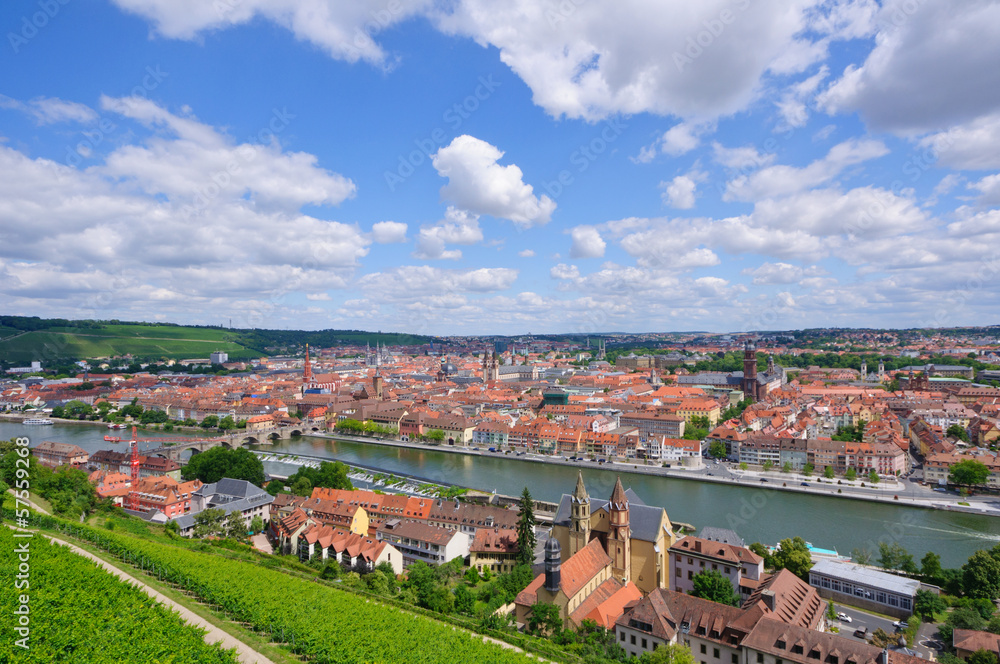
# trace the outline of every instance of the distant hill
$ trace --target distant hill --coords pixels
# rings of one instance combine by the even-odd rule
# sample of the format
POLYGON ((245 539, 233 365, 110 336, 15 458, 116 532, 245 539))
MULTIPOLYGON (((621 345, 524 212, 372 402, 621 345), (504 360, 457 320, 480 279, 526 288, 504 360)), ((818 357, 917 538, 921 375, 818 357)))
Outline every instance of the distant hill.
POLYGON ((130 355, 137 359, 169 359, 207 358, 212 351, 226 351, 232 361, 288 352, 295 353, 306 343, 318 347, 363 344, 411 345, 429 343, 433 337, 392 333, 377 333, 353 330, 296 331, 282 330, 245 330, 203 326, 186 326, 158 323, 48 319, 34 317, 0 316, 0 362, 8 366, 22 366, 41 360, 43 366, 54 363, 124 355, 130 355))

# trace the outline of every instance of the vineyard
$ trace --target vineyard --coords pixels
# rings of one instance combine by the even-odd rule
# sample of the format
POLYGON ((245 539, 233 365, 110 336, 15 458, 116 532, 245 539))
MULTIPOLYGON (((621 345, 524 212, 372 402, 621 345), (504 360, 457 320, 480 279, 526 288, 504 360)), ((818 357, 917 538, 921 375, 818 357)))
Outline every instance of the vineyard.
POLYGON ((14 581, 18 560, 12 553, 0 558, 0 605, 5 607, 0 624, 6 637, 0 644, 0 661, 21 661, 95 664, 185 662, 204 662, 208 664, 232 664, 239 661, 234 653, 204 642, 202 630, 186 625, 180 617, 135 587, 124 582, 63 546, 53 544, 43 537, 16 540, 9 529, 0 527, 0 551, 13 552, 16 545, 30 540, 30 589, 15 589, 14 581), (26 593, 30 596, 30 651, 15 646, 14 626, 17 618, 10 612, 18 605, 17 595, 26 593))
POLYGON ((538 661, 434 620, 373 601, 311 581, 260 566, 79 525, 47 517, 33 517, 35 522, 92 543, 110 554, 190 593, 226 616, 274 642, 285 644, 293 652, 311 661, 338 664, 378 662, 461 664, 484 661, 502 664, 538 661))

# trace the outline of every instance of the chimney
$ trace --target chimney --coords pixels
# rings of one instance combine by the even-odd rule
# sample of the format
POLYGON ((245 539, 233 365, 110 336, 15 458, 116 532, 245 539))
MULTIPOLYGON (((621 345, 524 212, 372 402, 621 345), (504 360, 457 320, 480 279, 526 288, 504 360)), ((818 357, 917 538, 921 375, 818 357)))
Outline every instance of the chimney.
POLYGON ((767 608, 771 611, 775 611, 776 601, 776 596, 774 590, 766 589, 761 592, 761 598, 767 608))

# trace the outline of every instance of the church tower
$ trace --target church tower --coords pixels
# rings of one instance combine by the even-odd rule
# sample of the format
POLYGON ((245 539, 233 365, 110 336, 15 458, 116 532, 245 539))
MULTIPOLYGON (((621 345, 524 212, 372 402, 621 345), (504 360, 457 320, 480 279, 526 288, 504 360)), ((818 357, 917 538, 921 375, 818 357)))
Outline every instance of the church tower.
POLYGON ((861 381, 863 382, 867 380, 867 366, 866 361, 863 360, 861 364, 861 372, 860 370, 861 381))
POLYGON ((545 575, 544 588, 554 595, 559 592, 561 585, 561 549, 558 540, 551 536, 547 541, 544 548, 544 561, 545 575))
POLYGON ((571 499, 571 524, 569 536, 569 548, 568 557, 573 555, 585 547, 590 539, 590 529, 591 511, 590 500, 585 488, 582 476, 582 472, 578 472, 578 480, 571 499))
POLYGON ((880 382, 884 382, 885 376, 885 369, 884 362, 880 359, 878 366, 878 378, 880 382))
POLYGON ((757 399, 757 352, 756 347, 752 340, 746 340, 744 347, 744 358, 743 363, 744 367, 742 383, 742 388, 745 398, 757 399))
POLYGON ((612 575, 619 580, 631 581, 631 563, 629 513, 628 501, 619 477, 616 482, 608 507, 610 514, 610 528, 607 543, 607 554, 612 560, 612 575))
POLYGON ((304 389, 311 387, 315 384, 314 383, 311 362, 309 352, 309 345, 306 343, 305 350, 305 356, 303 374, 303 381, 304 389))

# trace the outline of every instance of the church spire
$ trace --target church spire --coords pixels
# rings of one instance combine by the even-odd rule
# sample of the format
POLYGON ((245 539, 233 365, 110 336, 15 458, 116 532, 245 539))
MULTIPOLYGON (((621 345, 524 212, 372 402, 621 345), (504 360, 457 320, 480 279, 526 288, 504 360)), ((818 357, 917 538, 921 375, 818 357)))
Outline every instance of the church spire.
POLYGON ((587 493, 582 475, 582 471, 578 471, 578 478, 575 489, 573 494, 573 498, 575 502, 581 503, 590 501, 587 493))

